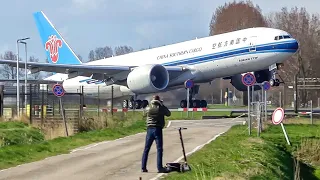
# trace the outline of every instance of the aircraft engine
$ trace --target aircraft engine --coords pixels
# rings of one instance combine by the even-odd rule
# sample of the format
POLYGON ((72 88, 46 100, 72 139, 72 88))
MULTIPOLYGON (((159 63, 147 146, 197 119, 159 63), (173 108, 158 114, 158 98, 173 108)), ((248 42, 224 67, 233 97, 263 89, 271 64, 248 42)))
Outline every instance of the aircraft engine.
POLYGON ((129 89, 134 93, 141 94, 145 94, 157 92, 165 89, 167 86, 169 82, 169 74, 167 70, 164 66, 157 64, 150 64, 148 65, 144 65, 136 68, 131 72, 129 74, 127 78, 127 84, 129 89))
MULTIPOLYGON (((239 91, 247 91, 247 86, 245 86, 242 82, 242 74, 238 74, 231 77, 231 81, 230 83, 239 91)), ((257 83, 261 83, 265 81, 269 81, 270 80, 272 76, 271 72, 267 69, 265 70, 264 70, 253 72, 256 78, 257 83)), ((255 86, 254 90, 259 90, 261 89, 260 86, 255 86)))

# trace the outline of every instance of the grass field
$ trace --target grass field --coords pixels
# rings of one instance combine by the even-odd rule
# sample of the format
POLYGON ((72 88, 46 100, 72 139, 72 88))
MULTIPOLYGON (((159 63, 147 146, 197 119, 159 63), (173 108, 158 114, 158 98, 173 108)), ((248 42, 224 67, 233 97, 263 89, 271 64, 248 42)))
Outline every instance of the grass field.
POLYGON ((249 138, 247 127, 238 125, 233 127, 227 132, 189 157, 189 163, 192 168, 192 172, 182 173, 171 173, 165 176, 164 179, 172 180, 177 179, 203 180, 210 179, 220 180, 235 179, 274 179, 289 180, 293 179, 297 171, 293 170, 298 167, 300 175, 304 179, 312 180, 313 179, 320 179, 320 125, 309 125, 307 121, 297 119, 286 121, 299 121, 303 124, 284 124, 292 144, 292 146, 288 146, 285 139, 280 126, 268 126, 266 130, 262 133, 261 137, 257 137, 255 130, 249 138), (299 166, 294 165, 295 159, 298 162, 299 166), (310 167, 306 164, 312 165, 310 167))
MULTIPOLYGON (((14 166, 21 164, 39 160, 43 159, 47 157, 69 152, 71 150, 78 147, 87 145, 92 143, 99 142, 106 140, 111 140, 134 134, 145 131, 145 122, 141 120, 138 120, 127 126, 111 128, 81 133, 79 133, 73 136, 56 138, 52 140, 37 142, 30 144, 21 143, 21 144, 6 146, 0 148, 0 169, 8 168, 14 166)), ((1 122, 0 127, 10 123, 5 122, 1 122)), ((20 138, 20 136, 15 136, 16 138, 20 138)))

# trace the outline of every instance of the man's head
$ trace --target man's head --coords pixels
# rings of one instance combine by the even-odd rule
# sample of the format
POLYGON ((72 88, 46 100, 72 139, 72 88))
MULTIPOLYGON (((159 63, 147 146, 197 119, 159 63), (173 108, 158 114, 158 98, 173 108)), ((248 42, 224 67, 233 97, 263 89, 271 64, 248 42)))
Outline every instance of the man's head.
POLYGON ((160 97, 158 95, 154 95, 153 98, 153 100, 157 100, 160 101, 160 97))

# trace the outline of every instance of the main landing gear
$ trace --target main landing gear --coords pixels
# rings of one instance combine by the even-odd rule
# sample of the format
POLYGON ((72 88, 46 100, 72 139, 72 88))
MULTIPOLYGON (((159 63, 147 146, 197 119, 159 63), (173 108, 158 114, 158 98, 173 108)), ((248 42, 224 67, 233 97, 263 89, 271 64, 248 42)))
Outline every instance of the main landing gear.
MULTIPOLYGON (((199 85, 195 85, 194 87, 189 90, 189 108, 206 108, 207 106, 207 101, 205 100, 199 100, 197 99, 193 100, 193 96, 199 92, 199 87, 200 87, 199 85)), ((180 105, 181 108, 187 108, 187 100, 181 100, 180 105)))
MULTIPOLYGON (((142 109, 146 108, 149 104, 150 103, 146 100, 140 100, 136 98, 138 96, 133 96, 129 99, 131 100, 124 100, 123 103, 122 107, 126 109, 142 109)), ((199 89, 199 85, 195 85, 194 87, 190 89, 189 94, 189 108, 206 108, 207 106, 207 102, 206 100, 202 100, 194 99, 193 98, 194 95, 198 94, 199 89)), ((180 101, 180 107, 183 108, 187 108, 187 100, 185 99, 180 101)))
POLYGON ((149 103, 147 100, 140 100, 136 98, 133 95, 130 100, 124 100, 123 103, 123 108, 128 109, 126 108, 131 109, 141 109, 141 108, 143 109, 147 107, 149 103))

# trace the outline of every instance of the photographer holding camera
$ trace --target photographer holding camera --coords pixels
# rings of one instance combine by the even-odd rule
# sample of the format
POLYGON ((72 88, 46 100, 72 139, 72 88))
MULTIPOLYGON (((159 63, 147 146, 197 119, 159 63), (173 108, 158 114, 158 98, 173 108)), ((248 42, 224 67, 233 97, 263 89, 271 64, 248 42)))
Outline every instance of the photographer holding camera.
POLYGON ((162 165, 163 147, 163 136, 162 129, 164 128, 165 124, 164 116, 170 116, 171 114, 170 110, 165 106, 164 107, 163 103, 158 95, 155 95, 150 103, 150 105, 146 108, 147 120, 147 131, 145 143, 145 146, 142 158, 142 172, 148 172, 147 168, 147 161, 149 152, 154 140, 156 141, 157 149, 157 163, 158 173, 165 173, 167 172, 165 168, 164 169, 162 165))

